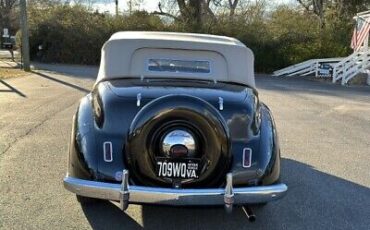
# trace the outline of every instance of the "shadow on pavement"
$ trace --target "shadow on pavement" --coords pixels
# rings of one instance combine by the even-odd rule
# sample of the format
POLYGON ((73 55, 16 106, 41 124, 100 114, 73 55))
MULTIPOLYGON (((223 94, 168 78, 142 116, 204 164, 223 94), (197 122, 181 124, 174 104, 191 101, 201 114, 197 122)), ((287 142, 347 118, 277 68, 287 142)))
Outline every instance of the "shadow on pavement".
POLYGON ((22 97, 26 98, 27 96, 20 91, 15 88, 6 82, 0 79, 0 83, 1 83, 10 89, 8 90, 4 90, 0 89, 0 93, 2 93, 7 92, 12 93, 12 92, 17 94, 22 97))
POLYGON ((68 82, 58 79, 54 77, 52 77, 43 73, 38 72, 34 71, 31 72, 39 76, 47 79, 64 85, 72 88, 83 92, 86 93, 90 93, 90 90, 86 89, 74 84, 72 84, 68 82))
MULTIPOLYGON (((232 215, 228 214, 221 208, 179 208, 156 206, 142 206, 143 228, 149 229, 252 229, 367 229, 370 225, 370 189, 346 180, 318 171, 310 166, 290 159, 282 159, 282 181, 288 184, 289 188, 287 196, 279 201, 273 202, 261 208, 254 210, 257 217, 256 223, 249 223, 240 208, 234 208, 232 215)), ((96 206, 84 207, 83 210, 93 229, 136 229, 142 227, 126 214, 121 212, 118 207, 108 202, 96 206)))
POLYGON ((93 229, 141 229, 142 227, 133 219, 128 215, 120 210, 117 206, 108 201, 102 201, 95 204, 86 205, 82 205, 82 209, 88 220, 90 224, 93 229))
POLYGON ((67 75, 70 77, 79 78, 92 79, 96 79, 99 70, 97 66, 86 66, 62 64, 50 64, 44 63, 32 62, 32 66, 36 68, 36 69, 52 71, 57 73, 67 75))

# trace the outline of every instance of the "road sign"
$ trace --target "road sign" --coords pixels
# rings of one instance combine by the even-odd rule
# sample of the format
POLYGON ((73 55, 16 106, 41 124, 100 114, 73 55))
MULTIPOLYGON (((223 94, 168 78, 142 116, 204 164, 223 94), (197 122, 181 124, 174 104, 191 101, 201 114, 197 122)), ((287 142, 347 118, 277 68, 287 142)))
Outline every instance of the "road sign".
POLYGON ((4 28, 3 31, 3 37, 9 37, 9 32, 8 28, 4 28))

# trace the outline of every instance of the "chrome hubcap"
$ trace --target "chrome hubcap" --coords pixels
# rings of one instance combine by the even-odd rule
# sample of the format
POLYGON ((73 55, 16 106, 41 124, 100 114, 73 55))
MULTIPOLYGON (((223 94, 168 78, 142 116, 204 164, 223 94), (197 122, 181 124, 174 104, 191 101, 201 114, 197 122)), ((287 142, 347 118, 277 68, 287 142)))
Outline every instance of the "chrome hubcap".
POLYGON ((163 140, 162 145, 162 150, 165 155, 170 156, 190 156, 188 157, 194 156, 196 149, 196 144, 194 138, 189 132, 182 130, 173 130, 167 134, 163 140))

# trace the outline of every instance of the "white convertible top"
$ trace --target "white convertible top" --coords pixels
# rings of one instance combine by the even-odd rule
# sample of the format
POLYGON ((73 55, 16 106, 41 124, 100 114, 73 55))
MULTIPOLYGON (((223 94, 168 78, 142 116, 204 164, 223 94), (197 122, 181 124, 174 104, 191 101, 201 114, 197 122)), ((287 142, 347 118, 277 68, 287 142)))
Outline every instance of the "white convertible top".
POLYGON ((125 77, 164 78, 177 78, 202 79, 240 83, 255 87, 254 72, 254 57, 253 52, 238 40, 230 37, 202 34, 163 32, 119 32, 112 35, 110 39, 103 46, 97 83, 105 79, 112 79, 125 77), (196 65, 192 69, 168 71, 173 65, 180 63, 182 69, 187 68, 191 65, 196 65), (159 63, 168 63, 165 70, 155 65, 159 63), (203 68, 199 73, 198 68, 203 68))

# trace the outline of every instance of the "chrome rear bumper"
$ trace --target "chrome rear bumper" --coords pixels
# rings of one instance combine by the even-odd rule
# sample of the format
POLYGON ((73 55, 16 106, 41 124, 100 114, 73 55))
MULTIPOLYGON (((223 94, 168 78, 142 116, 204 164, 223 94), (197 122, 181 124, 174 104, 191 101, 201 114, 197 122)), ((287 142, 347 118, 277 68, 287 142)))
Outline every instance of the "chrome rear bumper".
POLYGON ((284 184, 278 184, 266 186, 259 186, 235 188, 232 187, 232 173, 227 174, 227 183, 225 188, 199 189, 181 189, 139 186, 132 185, 128 185, 128 171, 124 169, 123 174, 122 184, 117 184, 100 182, 78 179, 67 175, 64 179, 64 187, 68 190, 78 195, 101 199, 117 201, 121 202, 121 209, 125 210, 129 203, 146 204, 156 204, 167 205, 184 206, 189 205, 193 206, 204 205, 226 205, 226 207, 232 207, 233 204, 244 204, 263 203, 279 199, 283 197, 287 191, 287 186, 284 184))

